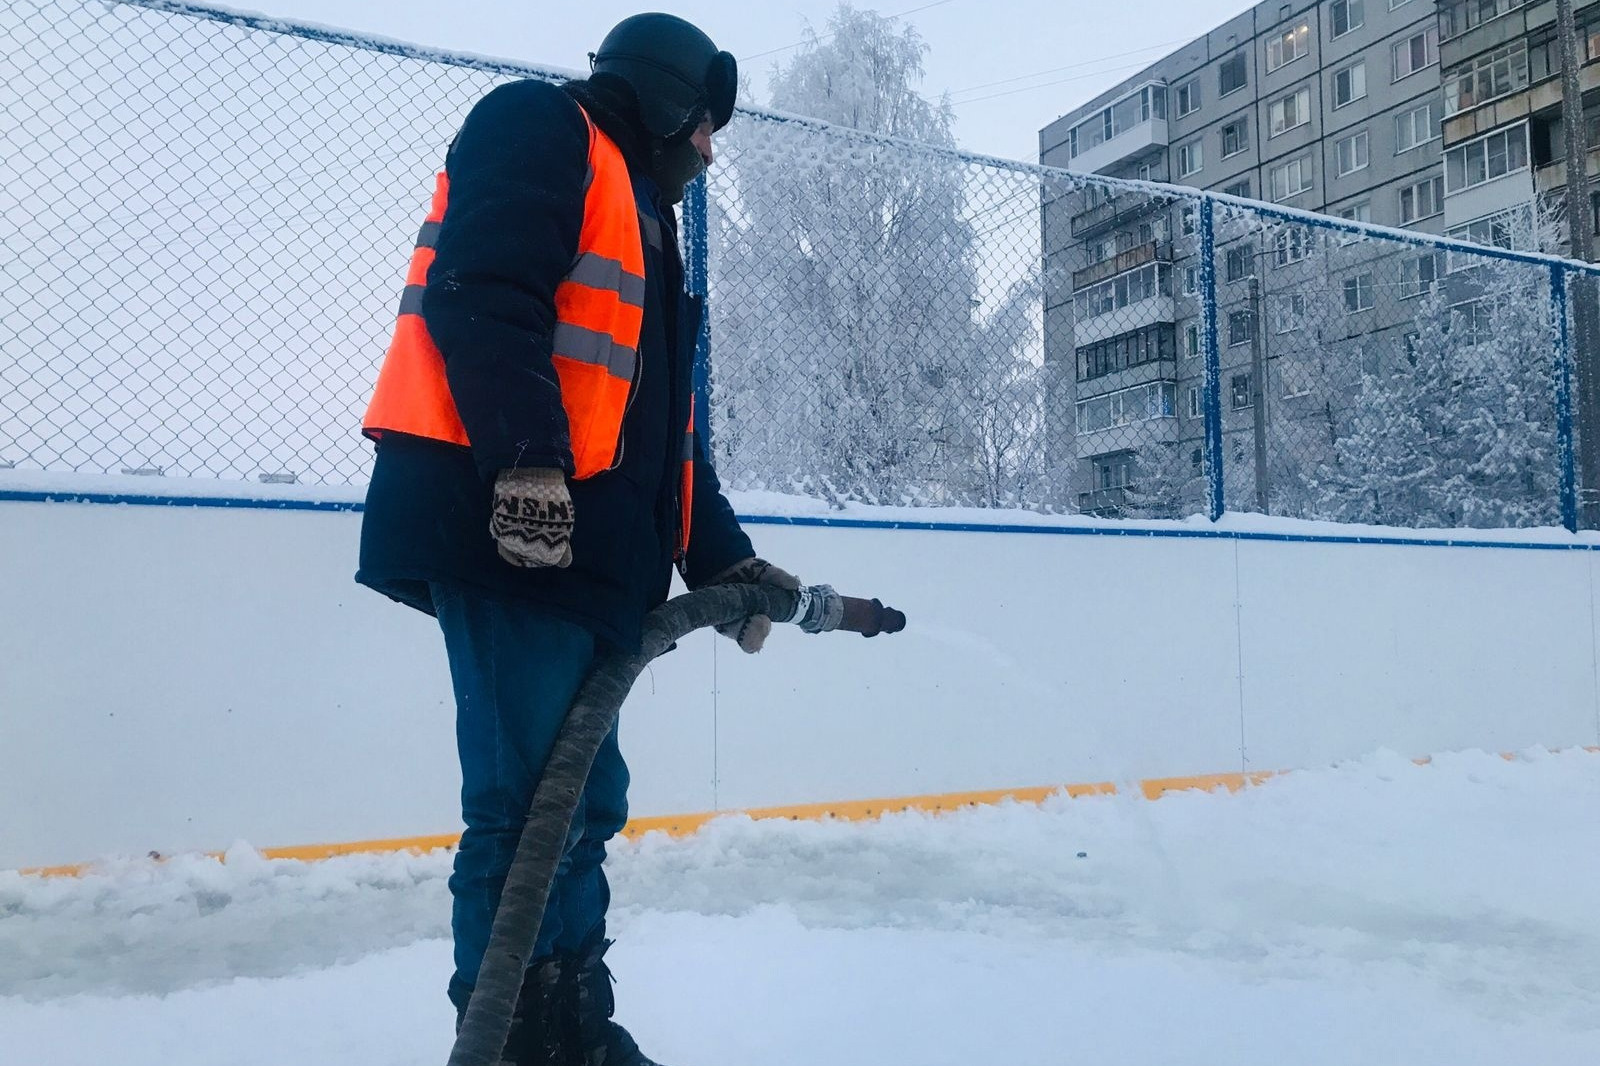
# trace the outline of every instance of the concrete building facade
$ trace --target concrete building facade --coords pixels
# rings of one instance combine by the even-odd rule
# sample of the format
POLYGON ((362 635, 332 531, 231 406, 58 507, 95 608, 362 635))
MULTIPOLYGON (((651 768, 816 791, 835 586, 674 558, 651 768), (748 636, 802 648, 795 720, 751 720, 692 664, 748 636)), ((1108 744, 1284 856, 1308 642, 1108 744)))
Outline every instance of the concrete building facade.
MULTIPOLYGON (((1259 4, 1051 123, 1040 134, 1040 162, 1070 170, 1180 184, 1381 224, 1441 233, 1529 200, 1532 178, 1504 180, 1493 191, 1448 186, 1442 152, 1452 145, 1440 72, 1441 12, 1430 0, 1300 0, 1259 4)), ((1174 201, 1089 187, 1046 193, 1043 206, 1047 276, 1045 350, 1061 388, 1051 407, 1062 417, 1052 465, 1066 474, 1068 502, 1093 514, 1151 513, 1134 490, 1160 466, 1167 490, 1183 487, 1182 511, 1198 502, 1202 431, 1197 245, 1192 217, 1174 201)), ((1311 353, 1346 352, 1355 367, 1371 347, 1402 348, 1412 327, 1412 304, 1446 269, 1436 256, 1389 247, 1327 248, 1308 230, 1265 231, 1237 218, 1217 229, 1216 271, 1225 461, 1246 472, 1255 458, 1251 439, 1261 435, 1258 395, 1280 420, 1315 420, 1318 412, 1298 409, 1291 363, 1311 353), (1253 366, 1269 366, 1264 383, 1253 381, 1253 366)), ((1233 474, 1229 494, 1247 506, 1251 477, 1233 474)), ((1487 52, 1492 31, 1476 30, 1487 52)))

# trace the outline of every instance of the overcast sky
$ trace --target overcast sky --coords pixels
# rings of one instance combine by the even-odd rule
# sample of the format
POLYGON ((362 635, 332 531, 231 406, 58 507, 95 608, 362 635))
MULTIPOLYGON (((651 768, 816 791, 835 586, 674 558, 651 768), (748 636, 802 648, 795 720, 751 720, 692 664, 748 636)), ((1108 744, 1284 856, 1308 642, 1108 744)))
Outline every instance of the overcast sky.
MULTIPOLYGON (((923 90, 932 98, 948 90, 956 107, 958 141, 969 150, 1015 159, 1036 160, 1038 129, 1079 103, 1249 6, 1246 0, 889 0, 854 5, 901 17, 915 26, 929 46, 923 90)), ((269 14, 375 33, 408 41, 568 68, 585 67, 587 54, 620 18, 651 8, 650 2, 495 0, 245 0, 269 14)), ((766 3, 759 0, 676 0, 658 6, 695 22, 739 59, 742 71, 753 78, 756 103, 766 103, 765 75, 775 61, 788 60, 810 24, 823 33, 835 0, 766 3)))

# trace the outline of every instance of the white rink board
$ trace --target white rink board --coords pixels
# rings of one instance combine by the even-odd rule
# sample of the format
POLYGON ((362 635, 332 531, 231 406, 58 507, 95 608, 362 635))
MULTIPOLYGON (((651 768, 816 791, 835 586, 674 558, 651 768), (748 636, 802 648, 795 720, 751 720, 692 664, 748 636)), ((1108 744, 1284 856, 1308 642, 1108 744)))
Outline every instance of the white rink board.
MULTIPOLYGON (((696 634, 646 672, 624 712, 621 738, 634 772, 634 816, 1320 764, 1385 747, 1404 754, 1598 743, 1592 552, 1266 541, 1184 536, 1133 537, 751 524, 758 550, 804 577, 903 607, 912 621, 907 633, 869 640, 780 629, 763 655, 747 658, 710 634, 696 634)), ((0 869, 146 852, 324 843, 453 832, 459 829, 449 680, 434 623, 353 583, 360 516, 357 512, 18 502, 0 500, 0 648, 0 869)))

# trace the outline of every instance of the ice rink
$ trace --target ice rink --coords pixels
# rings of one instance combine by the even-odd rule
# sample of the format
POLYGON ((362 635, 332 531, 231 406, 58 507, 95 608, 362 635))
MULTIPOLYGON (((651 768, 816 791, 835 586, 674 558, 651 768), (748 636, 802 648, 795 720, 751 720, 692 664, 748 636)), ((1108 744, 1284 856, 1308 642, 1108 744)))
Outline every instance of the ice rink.
MULTIPOLYGON (((1181 793, 1153 802, 1120 795, 984 808, 938 817, 906 813, 868 824, 720 821, 687 841, 655 837, 617 846, 610 861, 619 1014, 648 1052, 671 1066, 845 1066, 1069 1063, 1592 1064, 1600 1055, 1600 754, 1530 752, 1510 761, 1483 752, 1444 756, 1422 766, 1386 753, 1328 770, 1295 772, 1236 795, 1181 793)), ((447 855, 354 857, 317 863, 265 862, 241 843, 224 863, 198 858, 108 864, 82 879, 0 876, 0 1060, 54 1066, 407 1066, 445 1062, 453 1020, 442 990, 449 971, 447 855)))

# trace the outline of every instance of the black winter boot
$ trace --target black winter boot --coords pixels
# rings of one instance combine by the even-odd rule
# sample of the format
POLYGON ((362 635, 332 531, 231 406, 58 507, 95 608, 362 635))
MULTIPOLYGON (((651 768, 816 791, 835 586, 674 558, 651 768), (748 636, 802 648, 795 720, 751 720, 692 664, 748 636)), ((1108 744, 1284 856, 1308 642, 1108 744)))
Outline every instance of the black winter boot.
MULTIPOLYGON (((557 1016, 559 970, 555 959, 551 958, 529 965, 498 1066, 576 1066, 575 1062, 567 1057, 557 1016)), ((456 1028, 459 1033, 465 1013, 465 1005, 458 1007, 456 1028)))
POLYGON ((643 1054, 627 1030, 611 1020, 614 1010, 613 977, 603 958, 612 941, 605 939, 603 923, 576 954, 558 955, 559 971, 558 996, 561 1006, 557 1011, 569 1020, 568 1034, 578 1047, 568 1060, 586 1066, 659 1066, 643 1054))

